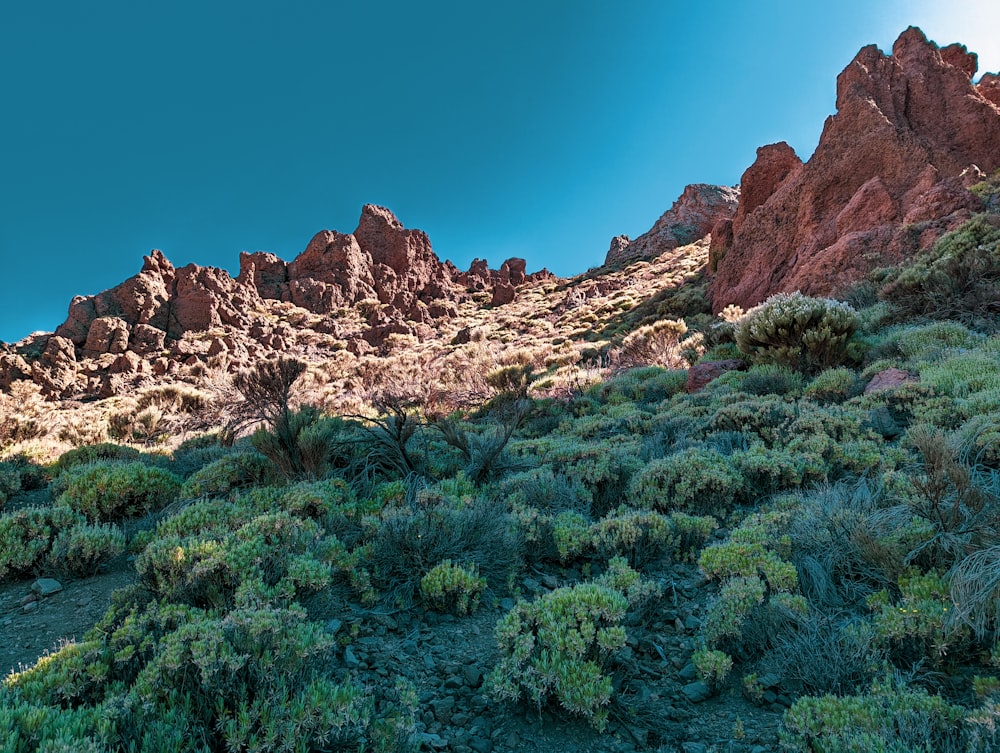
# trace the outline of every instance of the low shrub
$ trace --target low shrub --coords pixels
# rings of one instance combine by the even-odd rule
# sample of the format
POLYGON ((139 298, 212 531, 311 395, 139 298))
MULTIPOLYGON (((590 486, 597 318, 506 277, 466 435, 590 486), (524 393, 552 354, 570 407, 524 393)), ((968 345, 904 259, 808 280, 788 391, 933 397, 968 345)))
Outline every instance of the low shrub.
POLYGON ((294 518, 285 512, 257 515, 230 534, 217 538, 204 535, 157 537, 136 559, 136 570, 143 585, 163 599, 204 608, 229 608, 241 602, 287 605, 300 596, 318 590, 331 582, 334 564, 350 567, 357 563, 345 563, 346 553, 336 540, 324 539, 318 526, 312 521, 294 518))
POLYGON ((887 651, 892 661, 899 666, 909 668, 926 662, 933 668, 938 669, 963 657, 972 645, 972 638, 969 628, 959 620, 954 620, 954 608, 948 583, 939 573, 931 572, 924 574, 911 573, 900 578, 898 585, 900 596, 894 600, 888 591, 884 590, 869 597, 868 603, 874 612, 874 624, 877 637, 887 651))
POLYGON ((137 461, 142 458, 142 452, 132 447, 105 442, 103 443, 81 446, 63 453, 52 467, 53 476, 57 476, 77 466, 88 465, 99 463, 109 463, 118 462, 125 463, 137 461))
POLYGON ((376 586, 406 603, 416 594, 422 575, 444 560, 468 567, 474 566, 491 588, 504 587, 513 572, 520 566, 522 554, 521 537, 509 513, 502 505, 478 499, 469 504, 439 504, 416 510, 394 507, 384 510, 366 551, 376 586))
POLYGON ((478 575, 475 567, 464 567, 454 564, 449 560, 445 560, 430 570, 420 581, 421 594, 432 607, 440 611, 449 611, 462 615, 475 611, 479 604, 481 594, 486 585, 486 580, 478 575))
POLYGON ((237 451, 209 463, 192 474, 184 483, 178 495, 183 499, 192 499, 205 496, 214 496, 223 497, 233 491, 251 486, 263 485, 276 482, 278 477, 272 462, 256 451, 237 451))
POLYGON ((19 468, 12 463, 6 462, 0 462, 0 508, 2 508, 7 501, 21 490, 21 473, 19 468))
POLYGON ((112 524, 97 524, 81 523, 59 533, 53 541, 49 559, 54 568, 79 577, 94 575, 100 566, 122 553, 125 548, 125 538, 120 528, 112 524))
POLYGON ((53 541, 59 533, 85 521, 82 515, 63 507, 28 507, 0 516, 0 579, 32 573, 43 563, 51 548, 53 541))
POLYGON ((643 508, 650 508, 665 512, 679 511, 697 515, 709 515, 721 518, 731 510, 743 486, 744 480, 739 472, 729 460, 716 450, 703 448, 690 448, 651 462, 636 475, 629 489, 629 499, 632 505, 643 508))
POLYGON ((797 753, 814 753, 821 751, 908 753, 912 751, 952 751, 966 753, 986 753, 996 749, 1000 736, 995 726, 977 723, 975 715, 921 689, 908 688, 898 680, 875 684, 867 693, 842 697, 831 695, 803 698, 796 702, 783 717, 780 737, 784 748, 797 753))
POLYGON ((639 366, 659 366, 667 368, 687 367, 687 364, 681 352, 680 338, 687 334, 687 327, 683 320, 671 320, 665 319, 636 329, 624 337, 615 359, 619 368, 631 368, 639 366))
POLYGON ((654 511, 622 508, 594 524, 589 529, 592 544, 602 556, 609 558, 617 556, 624 557, 632 567, 642 567, 665 555, 669 555, 676 561, 688 560, 705 543, 717 525, 714 518, 693 516, 682 513, 672 513, 668 516, 654 511))
POLYGON ((741 352, 759 363, 775 363, 806 373, 814 373, 840 364, 856 356, 852 351, 852 339, 860 324, 857 314, 848 304, 826 299, 811 298, 796 292, 776 294, 744 314, 735 324, 735 340, 741 352))
POLYGON ((852 370, 845 367, 837 367, 822 371, 807 385, 804 391, 805 397, 822 404, 841 403, 860 392, 860 382, 857 374, 852 370))
POLYGON ((164 507, 176 498, 181 487, 181 479, 167 471, 136 462, 125 464, 97 464, 88 466, 79 473, 74 473, 65 491, 59 497, 56 503, 84 514, 90 521, 109 521, 138 516, 164 507))
POLYGON ((497 623, 495 634, 501 654, 500 661, 488 677, 491 691, 497 698, 514 701, 526 696, 539 710, 554 698, 567 712, 584 717, 600 731, 607 725, 607 708, 612 696, 612 681, 605 671, 612 657, 626 643, 626 633, 621 624, 630 603, 629 597, 615 586, 615 580, 629 583, 635 597, 649 592, 642 587, 638 574, 621 561, 614 563, 615 573, 602 583, 590 582, 557 589, 529 603, 521 601, 497 623))
POLYGON ((996 329, 996 316, 1000 311, 1000 297, 997 292, 1000 282, 1000 216, 980 213, 955 230, 941 237, 932 248, 915 256, 886 281, 879 294, 881 298, 892 301, 903 317, 924 316, 937 319, 953 319, 979 327, 996 329))

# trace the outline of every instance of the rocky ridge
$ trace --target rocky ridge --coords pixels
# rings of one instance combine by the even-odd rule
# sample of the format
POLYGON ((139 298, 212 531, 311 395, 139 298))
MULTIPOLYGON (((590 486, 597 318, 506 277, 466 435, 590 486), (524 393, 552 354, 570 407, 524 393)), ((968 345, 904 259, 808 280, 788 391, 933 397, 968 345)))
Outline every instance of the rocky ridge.
POLYGON ((438 323, 457 316, 457 304, 474 297, 495 307, 513 302, 517 286, 551 277, 545 270, 528 275, 524 259, 511 258, 494 271, 483 260, 475 260, 467 272, 438 259, 425 232, 405 228, 389 209, 366 204, 355 232, 348 234, 325 230, 315 234, 303 252, 289 263, 269 252, 241 253, 239 274, 234 279, 224 270, 192 264, 176 269, 159 249, 149 253, 139 274, 100 294, 73 298, 67 319, 53 334, 32 338, 0 355, 0 386, 8 390, 12 382, 25 378, 37 382, 50 397, 94 394, 104 397, 126 390, 144 376, 169 374, 210 357, 224 354, 230 371, 252 360, 288 350, 296 335, 274 310, 284 304, 310 313, 309 328, 347 340, 355 351, 377 350, 391 334, 431 336, 438 323))
POLYGON ((877 266, 896 263, 926 247, 970 217, 982 204, 968 189, 1000 166, 1000 81, 989 73, 973 84, 978 57, 959 44, 939 47, 913 26, 900 35, 888 56, 873 45, 863 48, 837 79, 837 113, 827 120, 815 153, 804 164, 784 142, 760 148, 756 161, 742 176, 739 206, 732 220, 724 220, 713 230, 712 257, 718 272, 712 286, 715 311, 733 303, 748 308, 776 292, 797 290, 822 296, 839 291, 877 266))
POLYGON ((719 222, 732 219, 737 210, 740 193, 739 187, 730 187, 705 184, 692 184, 685 187, 681 195, 674 203, 656 222, 650 230, 632 241, 625 234, 613 238, 605 259, 605 265, 619 265, 641 260, 655 258, 667 251, 690 244, 707 236, 719 222))

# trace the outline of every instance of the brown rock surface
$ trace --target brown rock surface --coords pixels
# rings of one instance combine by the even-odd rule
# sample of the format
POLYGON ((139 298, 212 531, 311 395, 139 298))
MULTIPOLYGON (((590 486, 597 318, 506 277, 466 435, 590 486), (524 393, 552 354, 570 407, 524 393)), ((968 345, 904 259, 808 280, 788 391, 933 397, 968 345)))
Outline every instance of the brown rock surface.
POLYGON ((812 295, 828 295, 868 271, 875 262, 900 261, 968 218, 977 201, 955 180, 973 165, 987 174, 1000 167, 1000 108, 970 81, 976 58, 958 45, 940 49, 912 26, 899 37, 890 56, 873 46, 865 47, 838 77, 837 114, 827 120, 818 147, 808 162, 798 168, 788 146, 766 147, 758 153, 758 161, 745 174, 731 249, 720 259, 713 285, 713 305, 717 311, 733 302, 748 309, 774 292, 799 289, 812 295), (926 222, 927 227, 906 227, 903 223, 926 222))
POLYGON ((693 184, 687 186, 669 210, 662 215, 648 232, 629 242, 627 236, 618 236, 613 239, 605 261, 605 265, 617 265, 643 259, 655 258, 666 251, 691 243, 708 235, 719 220, 732 218, 736 212, 740 189, 736 187, 729 187, 704 184, 693 184))
POLYGON ((870 394, 880 391, 897 388, 905 384, 919 382, 919 377, 909 372, 896 368, 889 368, 875 374, 865 387, 864 394, 870 394))
POLYGON ((688 371, 688 378, 686 384, 686 391, 690 393, 699 391, 712 381, 728 371, 746 369, 747 362, 737 359, 727 359, 719 361, 706 361, 695 364, 688 371))

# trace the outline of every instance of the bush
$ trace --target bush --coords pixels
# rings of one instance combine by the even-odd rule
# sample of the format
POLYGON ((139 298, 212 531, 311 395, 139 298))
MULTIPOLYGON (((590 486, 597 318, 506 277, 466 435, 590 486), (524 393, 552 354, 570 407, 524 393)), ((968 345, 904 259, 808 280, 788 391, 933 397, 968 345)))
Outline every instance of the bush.
POLYGON ((687 333, 687 327, 683 320, 662 320, 652 324, 640 327, 624 337, 616 358, 619 368, 631 368, 639 366, 659 366, 667 368, 685 367, 687 364, 681 352, 680 338, 687 333))
POLYGON ((63 531, 54 539, 49 557, 53 566, 72 575, 83 577, 95 574, 101 565, 122 553, 125 548, 125 538, 120 529, 112 524, 93 524, 81 523, 63 531))
POLYGON ((21 490, 21 473, 19 468, 12 463, 4 462, 0 462, 0 508, 2 508, 7 501, 21 490))
POLYGON ((380 588, 388 590, 405 603, 414 595, 422 575, 444 560, 470 567, 474 565, 490 587, 496 588, 505 584, 512 573, 520 566, 522 553, 521 539, 507 510, 498 504, 477 500, 469 504, 439 504, 415 511, 404 508, 389 508, 384 511, 368 548, 368 561, 372 563, 374 581, 380 588))
POLYGON ((54 539, 62 531, 70 528, 84 521, 82 516, 71 510, 59 507, 52 508, 28 507, 0 516, 0 579, 12 576, 27 574, 38 568, 48 554, 54 539))
POLYGON ((636 507, 651 508, 666 512, 679 511, 700 515, 724 516, 733 506, 744 482, 740 473, 727 458, 715 450, 700 448, 690 448, 650 463, 635 476, 629 490, 629 498, 636 507))
POLYGON ((416 694, 410 684, 401 681, 391 690, 360 688, 347 679, 335 680, 332 669, 336 656, 334 638, 299 610, 244 608, 222 615, 195 609, 154 604, 141 612, 133 611, 106 633, 93 633, 84 644, 72 644, 33 667, 6 680, 10 694, 0 702, 0 719, 6 713, 15 723, 0 729, 0 741, 8 736, 4 750, 51 750, 27 746, 31 739, 61 740, 54 732, 60 730, 68 751, 103 750, 92 745, 96 739, 114 751, 138 750, 177 753, 195 750, 299 751, 340 750, 405 751, 412 728, 416 694), (48 721, 43 731, 36 724, 48 721))
POLYGON ((101 443, 93 445, 85 445, 63 453, 52 467, 53 475, 57 476, 69 470, 78 466, 96 464, 94 463, 130 462, 139 460, 142 456, 139 450, 132 447, 108 443, 101 443))
POLYGON ((302 594, 316 591, 330 583, 332 575, 331 560, 340 565, 347 554, 336 540, 322 540, 320 528, 312 521, 295 518, 284 512, 257 515, 228 535, 218 538, 202 535, 160 537, 149 544, 136 561, 136 569, 141 583, 163 599, 205 608, 231 607, 239 602, 288 604, 302 594))
POLYGON ((74 474, 65 491, 59 496, 58 504, 84 514, 92 521, 111 521, 123 518, 135 517, 164 507, 176 498, 181 487, 180 479, 171 473, 139 463, 131 463, 123 465, 113 465, 101 464, 90 466, 78 474, 74 474))
POLYGON ((822 371, 805 387, 804 396, 820 403, 841 403, 860 392, 858 375, 853 371, 843 366, 822 371))
POLYGON ((806 697, 796 702, 784 716, 780 735, 782 743, 788 750, 804 753, 835 751, 845 753, 935 751, 961 753, 989 753, 1000 740, 996 730, 978 726, 966 711, 922 690, 908 688, 898 681, 877 684, 867 693, 843 697, 832 696, 806 697))
POLYGON ((777 363, 765 363, 752 366, 744 372, 736 372, 737 376, 733 378, 739 381, 739 387, 745 392, 755 395, 783 395, 800 393, 804 383, 803 375, 785 365, 777 363))
POLYGON ((912 573, 899 579, 898 588, 901 594, 898 600, 892 599, 888 591, 884 590, 869 597, 868 603, 875 613, 875 633, 895 664, 908 668, 926 662, 937 669, 963 656, 971 646, 971 635, 967 626, 954 618, 954 608, 948 583, 937 573, 932 572, 922 575, 912 573))
POLYGON ((439 611, 449 611, 464 615, 474 611, 478 607, 481 594, 486 585, 486 580, 478 575, 475 567, 468 568, 455 565, 449 560, 445 560, 433 568, 421 579, 420 586, 421 593, 426 601, 439 611))
POLYGON ((937 319, 954 319, 976 326, 995 329, 995 320, 1000 308, 1000 216, 980 214, 938 240, 932 248, 917 255, 886 282, 879 297, 893 302, 903 316, 924 316, 937 319))
POLYGON ((178 495, 183 499, 191 499, 206 496, 224 496, 237 489, 272 483, 278 479, 273 463, 256 451, 243 451, 229 454, 212 462, 193 473, 184 483, 178 495))
POLYGON ((810 298, 798 292, 776 294, 747 312, 735 323, 735 338, 740 351, 759 363, 775 363, 806 373, 816 373, 824 369, 836 366, 852 357, 851 341, 860 324, 857 313, 847 304, 827 299, 810 298))
POLYGON ((641 567, 667 554, 679 561, 691 557, 695 551, 703 545, 717 525, 712 517, 697 517, 681 513, 673 513, 668 516, 654 511, 622 508, 590 526, 592 545, 605 557, 623 556, 632 567, 641 567))
POLYGON ((589 582, 557 589, 529 603, 521 601, 497 623, 495 634, 501 654, 500 661, 490 674, 489 683, 493 694, 502 699, 516 701, 525 695, 539 710, 554 697, 567 712, 584 717, 599 730, 603 730, 607 721, 607 708, 612 696, 612 678, 604 672, 613 654, 625 645, 626 633, 621 624, 629 605, 651 593, 623 560, 613 561, 608 576, 601 582, 589 582))

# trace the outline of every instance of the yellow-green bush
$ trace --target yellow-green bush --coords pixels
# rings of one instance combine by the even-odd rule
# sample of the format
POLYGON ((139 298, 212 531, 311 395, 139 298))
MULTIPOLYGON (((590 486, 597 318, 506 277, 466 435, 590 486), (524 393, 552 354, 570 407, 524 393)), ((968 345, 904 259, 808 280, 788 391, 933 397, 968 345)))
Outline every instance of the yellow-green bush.
POLYGON ((585 583, 569 588, 559 588, 530 603, 521 601, 497 623, 495 634, 501 654, 499 662, 488 678, 493 695, 506 700, 516 700, 525 696, 540 709, 554 697, 567 712, 584 717, 601 731, 607 725, 607 707, 612 695, 611 677, 604 672, 611 656, 625 645, 626 633, 621 624, 628 606, 628 598, 614 589, 592 583, 585 583))
POLYGON ((893 600, 886 589, 869 597, 868 604, 874 610, 876 634, 886 647, 893 662, 907 667, 926 661, 936 668, 963 658, 971 645, 971 634, 967 626, 960 621, 953 619, 955 610, 948 583, 940 574, 933 572, 922 574, 912 573, 899 579, 898 586, 901 596, 893 600))
POLYGON ((996 329, 996 317, 1000 310, 1000 229, 1000 216, 980 213, 955 230, 943 236, 932 248, 918 254, 889 278, 880 291, 880 297, 893 303, 902 316, 925 316, 938 319, 954 319, 985 328, 996 329))
POLYGON ((235 490, 255 485, 274 483, 277 479, 276 469, 268 459, 256 451, 244 451, 229 454, 202 467, 185 481, 179 493, 182 499, 191 499, 204 496, 224 496, 235 490))
POLYGON ((81 577, 95 574, 100 566, 123 552, 125 548, 125 538, 120 528, 113 524, 98 524, 80 523, 59 533, 53 541, 49 556, 51 564, 57 569, 81 577))
POLYGON ((918 688, 910 688, 897 681, 878 683, 868 692, 852 696, 805 697, 797 701, 784 715, 780 737, 785 748, 796 753, 818 753, 822 751, 836 751, 844 753, 901 753, 951 751, 966 753, 990 753, 1000 742, 1000 735, 995 725, 989 723, 989 711, 979 721, 976 714, 918 688))
POLYGON ((465 567, 454 564, 448 559, 433 567, 421 580, 420 585, 421 593, 426 601, 434 608, 440 611, 451 611, 461 615, 469 614, 477 609, 481 594, 486 585, 486 580, 478 575, 475 567, 465 567))
POLYGON ((53 541, 60 532, 69 529, 85 520, 82 515, 64 507, 45 508, 39 507, 28 507, 0 516, 0 579, 12 576, 29 574, 42 563, 49 552, 53 541))
POLYGON ((824 369, 836 366, 858 354, 852 352, 852 339, 860 324, 857 314, 848 304, 828 299, 812 298, 796 292, 775 294, 762 303, 746 312, 735 324, 735 340, 741 352, 759 363, 776 363, 807 373, 816 373, 824 369))
POLYGON ((679 511, 699 515, 722 517, 732 509, 745 481, 730 460, 715 450, 708 448, 690 448, 649 463, 635 476, 629 489, 629 499, 632 505, 666 512, 679 511))
POLYGON ((109 521, 138 516, 164 507, 176 498, 181 486, 180 478, 167 471, 136 462, 125 464, 97 464, 85 467, 80 473, 74 473, 66 489, 57 500, 58 504, 82 513, 91 521, 109 521))
POLYGON ((141 583, 162 598, 201 607, 231 607, 242 599, 286 605, 302 594, 316 591, 331 582, 333 563, 346 555, 338 541, 329 537, 324 538, 315 522, 292 517, 286 512, 257 515, 230 534, 214 537, 202 534, 183 537, 171 534, 159 537, 149 544, 135 562, 141 583))

